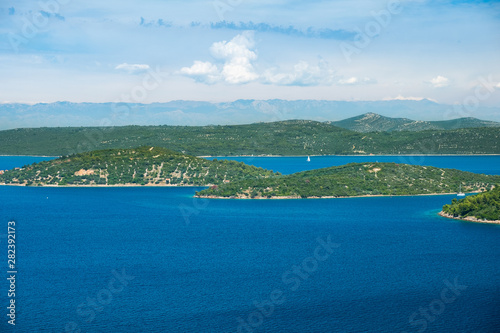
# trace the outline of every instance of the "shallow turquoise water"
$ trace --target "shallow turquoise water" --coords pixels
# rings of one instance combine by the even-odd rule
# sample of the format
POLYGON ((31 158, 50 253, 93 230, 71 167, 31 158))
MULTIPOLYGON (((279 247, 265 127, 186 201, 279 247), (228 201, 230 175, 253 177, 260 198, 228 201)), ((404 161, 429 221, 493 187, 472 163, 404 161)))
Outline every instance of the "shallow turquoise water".
MULTIPOLYGON (((500 227, 445 219, 436 215, 441 206, 456 196, 382 197, 372 198, 285 200, 209 200, 191 198, 197 188, 56 188, 0 187, 0 230, 6 230, 9 219, 16 219, 17 261, 17 324, 14 331, 5 317, 0 323, 0 332, 62 332, 66 331, 100 332, 417 332, 425 327, 425 332, 498 332, 500 328, 500 227), (321 245, 329 238, 333 244, 329 253, 321 245)), ((2 267, 6 267, 5 231, 0 237, 0 260, 2 267)), ((1 302, 6 306, 8 286, 5 280, 0 283, 1 302)), ((461 166, 460 159, 453 161, 456 168, 466 168, 474 163, 467 158, 461 166)), ((275 171, 285 170, 287 162, 281 159, 272 166, 275 171)), ((500 175, 500 164, 480 166, 500 175)))

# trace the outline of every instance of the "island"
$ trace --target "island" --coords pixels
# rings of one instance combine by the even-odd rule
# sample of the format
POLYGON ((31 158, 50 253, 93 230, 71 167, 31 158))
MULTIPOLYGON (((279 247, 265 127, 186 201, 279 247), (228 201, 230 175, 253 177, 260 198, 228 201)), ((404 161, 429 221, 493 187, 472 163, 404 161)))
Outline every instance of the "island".
POLYGON ((465 192, 480 192, 489 190, 500 183, 500 176, 479 174, 452 169, 393 163, 355 163, 285 175, 246 164, 242 162, 223 160, 210 160, 176 152, 165 148, 144 146, 132 149, 107 149, 66 156, 9 170, 0 175, 0 185, 37 186, 197 186, 206 188, 195 193, 196 198, 272 199, 327 198, 366 196, 391 196, 445 194, 456 193, 460 188, 465 192))
POLYGON ((0 185, 52 186, 209 186, 229 183, 235 180, 253 180, 280 175, 271 171, 234 161, 220 160, 209 160, 180 153, 163 148, 153 147, 142 147, 133 149, 115 149, 101 150, 67 156, 56 159, 33 164, 7 171, 0 175, 0 185))
POLYGON ((492 190, 472 196, 468 196, 459 200, 453 199, 451 204, 444 205, 442 211, 438 214, 444 217, 474 222, 491 223, 500 224, 500 185, 496 185, 492 190))
POLYGON ((452 169, 392 163, 352 163, 344 165, 296 173, 289 175, 278 175, 266 178, 237 181, 213 187, 197 192, 196 196, 202 198, 270 199, 307 198, 330 198, 364 196, 387 196, 449 194, 458 192, 460 187, 466 192, 479 192, 488 190, 500 181, 500 176, 478 174, 452 169))

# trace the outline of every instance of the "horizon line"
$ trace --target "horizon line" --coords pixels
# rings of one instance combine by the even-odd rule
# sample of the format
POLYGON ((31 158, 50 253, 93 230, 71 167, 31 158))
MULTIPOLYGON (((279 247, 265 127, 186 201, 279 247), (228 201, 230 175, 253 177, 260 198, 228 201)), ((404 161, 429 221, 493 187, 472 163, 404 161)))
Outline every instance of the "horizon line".
POLYGON ((326 102, 344 102, 348 103, 367 102, 386 102, 401 101, 416 102, 427 101, 441 105, 456 105, 454 104, 441 103, 438 101, 430 98, 410 97, 396 97, 394 98, 387 98, 372 100, 346 100, 324 99, 290 99, 272 98, 266 99, 244 98, 222 101, 198 100, 194 99, 190 100, 186 99, 174 99, 167 101, 143 102, 118 102, 114 101, 98 102, 75 101, 65 100, 59 100, 50 102, 44 101, 31 102, 23 101, 0 101, 0 105, 12 105, 16 104, 21 105, 56 104, 62 103, 75 104, 124 104, 141 105, 164 104, 176 102, 196 102, 214 104, 234 103, 240 101, 276 101, 299 102, 317 101, 326 102))

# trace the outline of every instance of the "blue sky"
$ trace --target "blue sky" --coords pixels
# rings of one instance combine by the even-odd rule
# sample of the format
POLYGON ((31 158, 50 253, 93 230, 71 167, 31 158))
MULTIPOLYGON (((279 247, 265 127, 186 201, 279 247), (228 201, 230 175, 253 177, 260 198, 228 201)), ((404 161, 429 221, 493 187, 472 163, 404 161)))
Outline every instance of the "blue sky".
POLYGON ((97 1, 53 0, 30 1, 6 0, 0 6, 0 103, 16 102, 27 103, 64 101, 81 102, 134 102, 147 103, 177 100, 194 100, 220 102, 241 99, 295 99, 355 100, 428 99, 447 104, 478 103, 482 106, 500 106, 500 3, 496 1, 356 0, 304 1, 290 0, 264 1, 260 0, 174 1, 146 0, 97 1))

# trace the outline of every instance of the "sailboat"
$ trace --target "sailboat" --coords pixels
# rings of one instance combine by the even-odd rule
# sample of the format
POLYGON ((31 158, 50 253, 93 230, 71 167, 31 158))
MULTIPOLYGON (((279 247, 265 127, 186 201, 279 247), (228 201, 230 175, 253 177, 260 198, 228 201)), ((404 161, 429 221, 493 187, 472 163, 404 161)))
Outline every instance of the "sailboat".
POLYGON ((464 194, 461 190, 461 183, 460 185, 460 189, 458 195, 457 193, 457 197, 465 197, 465 192, 464 194))
POLYGON ((307 162, 308 162, 312 161, 310 160, 310 156, 307 157, 307 162))

